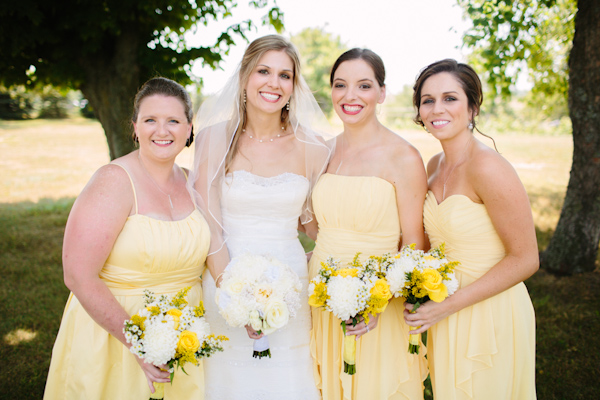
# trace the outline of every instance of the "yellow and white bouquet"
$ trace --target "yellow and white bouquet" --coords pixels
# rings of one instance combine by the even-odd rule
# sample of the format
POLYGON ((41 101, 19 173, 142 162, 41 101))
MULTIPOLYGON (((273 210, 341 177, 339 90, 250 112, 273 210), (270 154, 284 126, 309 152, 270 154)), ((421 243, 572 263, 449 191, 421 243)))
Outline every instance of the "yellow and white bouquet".
MULTIPOLYGON (((130 351, 148 363, 158 366, 166 364, 173 380, 175 366, 179 367, 185 372, 184 365, 189 362, 197 366, 200 359, 209 356, 218 351, 223 351, 222 342, 229 339, 224 336, 216 336, 210 333, 210 326, 203 316, 205 311, 201 301, 198 306, 190 306, 185 298, 190 289, 188 286, 171 297, 164 295, 157 296, 149 290, 144 290, 144 308, 124 322, 125 326, 123 330, 127 342, 132 344, 130 351)), ((150 398, 161 399, 164 395, 164 383, 154 383, 156 391, 150 398)))
POLYGON ((266 335, 259 339, 254 341, 253 352, 253 358, 271 357, 267 335, 285 326, 291 318, 295 317, 297 311, 300 307, 300 293, 302 289, 302 285, 298 276, 289 266, 270 256, 247 254, 232 259, 223 273, 220 287, 216 291, 216 302, 222 315, 228 324, 233 327, 244 327, 248 325, 258 332, 266 335))
MULTIPOLYGON (((411 312, 415 312, 419 306, 429 300, 440 302, 455 292, 458 288, 458 281, 454 273, 455 268, 460 262, 451 262, 446 259, 443 244, 426 252, 416 249, 414 244, 403 247, 399 253, 391 257, 387 267, 386 277, 390 285, 390 289, 395 297, 404 297, 407 302, 414 305, 411 312)), ((411 334, 409 338, 409 353, 418 355, 420 334, 411 334)))
POLYGON ((321 263, 321 267, 316 276, 309 283, 309 304, 314 307, 321 307, 331 312, 341 320, 341 324, 344 334, 344 347, 343 351, 344 367, 344 372, 352 376, 356 371, 356 343, 354 335, 346 336, 346 321, 352 319, 353 327, 362 320, 368 323, 370 317, 383 312, 392 296, 385 275, 386 268, 388 261, 388 257, 370 257, 362 264, 359 259, 360 253, 357 253, 351 263, 347 265, 341 265, 340 261, 330 257, 326 261, 321 263))

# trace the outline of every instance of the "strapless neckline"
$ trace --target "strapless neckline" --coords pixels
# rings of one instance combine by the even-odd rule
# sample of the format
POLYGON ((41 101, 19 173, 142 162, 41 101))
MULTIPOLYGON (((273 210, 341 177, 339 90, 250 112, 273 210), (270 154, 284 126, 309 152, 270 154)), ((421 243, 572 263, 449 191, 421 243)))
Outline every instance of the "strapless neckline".
POLYGON ((462 194, 454 194, 447 197, 443 200, 440 202, 438 202, 436 197, 432 191, 428 189, 428 195, 432 196, 433 201, 436 206, 440 207, 449 201, 449 200, 453 198, 466 200, 469 204, 484 206, 484 204, 475 202, 467 196, 462 194))
POLYGON ((390 186, 395 189, 394 185, 385 179, 375 176, 352 175, 342 175, 331 173, 324 173, 323 175, 338 177, 347 178, 356 178, 369 179, 373 179, 384 182, 390 186))

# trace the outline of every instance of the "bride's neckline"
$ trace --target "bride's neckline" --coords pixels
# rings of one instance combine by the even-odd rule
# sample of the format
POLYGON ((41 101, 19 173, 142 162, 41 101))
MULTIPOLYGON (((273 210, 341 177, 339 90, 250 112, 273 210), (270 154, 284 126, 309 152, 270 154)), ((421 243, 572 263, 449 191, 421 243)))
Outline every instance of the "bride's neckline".
POLYGON ((285 176, 291 175, 292 176, 298 177, 308 181, 308 180, 305 176, 301 175, 291 172, 284 172, 280 174, 273 176, 268 177, 260 175, 255 174, 246 170, 236 170, 227 174, 226 176, 232 176, 238 174, 246 174, 254 177, 257 178, 265 180, 272 180, 279 179, 285 176))
POLYGON ((226 176, 231 176, 239 174, 247 174, 262 179, 273 179, 280 178, 287 175, 291 175, 308 180, 305 176, 297 174, 293 172, 282 172, 281 174, 272 176, 266 176, 258 175, 249 171, 247 171, 244 169, 237 169, 239 170, 229 172, 226 176))

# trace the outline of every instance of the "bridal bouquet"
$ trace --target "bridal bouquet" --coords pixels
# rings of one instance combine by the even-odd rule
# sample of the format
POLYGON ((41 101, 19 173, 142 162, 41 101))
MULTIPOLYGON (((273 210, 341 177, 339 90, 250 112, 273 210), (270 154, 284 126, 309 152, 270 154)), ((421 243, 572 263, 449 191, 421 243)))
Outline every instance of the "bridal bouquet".
MULTIPOLYGON (((415 244, 404 246, 399 253, 391 257, 387 265, 386 277, 390 285, 390 289, 395 297, 403 296, 408 303, 415 305, 411 312, 415 312, 419 306, 429 300, 440 302, 455 292, 458 288, 458 281, 454 273, 455 268, 460 262, 450 262, 446 259, 444 251, 444 244, 427 252, 415 249, 415 244)), ((418 355, 420 334, 410 334, 409 339, 409 353, 418 355)))
MULTIPOLYGON (((159 366, 164 364, 168 365, 172 381, 174 374, 174 366, 178 366, 185 372, 184 367, 188 362, 197 365, 200 359, 209 356, 218 351, 223 351, 222 342, 229 339, 224 336, 217 336, 210 334, 210 328, 204 317, 204 310, 202 302, 197 306, 190 306, 185 298, 191 288, 187 287, 171 297, 164 295, 157 297, 152 291, 144 290, 144 308, 124 322, 125 326, 123 330, 127 342, 132 344, 130 351, 147 362, 159 366)), ((164 383, 154 383, 155 392, 150 398, 161 399, 164 395, 164 383)))
POLYGON ((344 337, 343 357, 344 361, 344 372, 351 375, 356 373, 356 343, 354 335, 346 336, 346 321, 351 319, 353 327, 363 319, 367 324, 371 317, 383 312, 392 296, 389 285, 385 278, 385 271, 389 262, 387 257, 370 257, 362 264, 359 259, 360 253, 357 253, 350 265, 341 265, 340 261, 330 257, 327 261, 321 263, 321 267, 316 276, 309 282, 309 304, 314 307, 321 307, 331 312, 340 319, 344 337))
POLYGON ((249 325, 260 334, 264 333, 263 337, 254 341, 253 357, 261 358, 266 356, 271 357, 267 335, 285 326, 291 317, 294 317, 300 306, 300 293, 302 285, 298 276, 290 267, 276 259, 268 256, 248 254, 232 259, 222 276, 221 286, 216 291, 216 301, 221 314, 229 325, 233 327, 242 327, 249 325))

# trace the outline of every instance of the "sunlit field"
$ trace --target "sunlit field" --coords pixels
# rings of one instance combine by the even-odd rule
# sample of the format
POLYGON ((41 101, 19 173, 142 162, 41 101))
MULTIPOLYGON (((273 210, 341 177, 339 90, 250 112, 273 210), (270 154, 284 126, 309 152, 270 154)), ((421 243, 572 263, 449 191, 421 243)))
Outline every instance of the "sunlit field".
MULTIPOLYGON (((53 345, 68 292, 63 282, 61 259, 62 238, 68 213, 75 198, 95 171, 110 160, 103 130, 97 121, 83 119, 68 120, 0 121, 0 270, 2 278, 0 285, 0 358, 4 362, 0 381, 0 399, 40 399, 43 393, 53 345)), ((596 335, 600 327, 600 273, 598 269, 594 272, 571 277, 557 278, 541 270, 526 282, 536 310, 537 334, 537 353, 536 376, 539 399, 594 399, 600 388, 596 375, 600 361, 600 336, 596 335)), ((546 246, 558 219, 571 168, 572 140, 570 136, 543 136, 492 133, 499 151, 514 165, 529 194, 541 250, 546 246)), ((425 162, 441 149, 438 142, 423 130, 396 130, 419 150, 425 162)), ((178 164, 187 167, 192 165, 193 149, 185 149, 178 159, 178 164)), ((481 138, 484 143, 494 146, 489 139, 481 138)))

